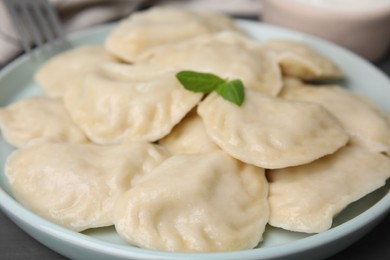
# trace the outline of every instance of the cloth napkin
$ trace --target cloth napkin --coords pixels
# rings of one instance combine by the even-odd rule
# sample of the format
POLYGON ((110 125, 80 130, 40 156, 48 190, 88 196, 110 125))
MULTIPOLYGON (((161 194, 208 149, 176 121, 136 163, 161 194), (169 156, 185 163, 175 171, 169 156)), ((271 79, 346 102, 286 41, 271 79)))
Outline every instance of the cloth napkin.
MULTIPOLYGON (((186 8, 212 10, 224 12, 231 15, 243 17, 249 16, 258 15, 259 6, 260 0, 49 0, 57 10, 66 32, 71 32, 107 22, 120 19, 129 15, 136 10, 149 7, 156 5, 172 6, 186 8)), ((17 33, 4 5, 1 1, 0 4, 0 66, 2 66, 14 58, 23 51, 17 33)))

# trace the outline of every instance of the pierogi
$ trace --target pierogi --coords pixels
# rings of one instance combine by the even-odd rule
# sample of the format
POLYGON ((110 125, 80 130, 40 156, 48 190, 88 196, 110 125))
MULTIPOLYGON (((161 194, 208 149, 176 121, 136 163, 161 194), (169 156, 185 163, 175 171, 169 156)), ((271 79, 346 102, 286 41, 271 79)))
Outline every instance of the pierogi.
POLYGON ((134 62, 139 55, 154 47, 193 38, 202 35, 214 33, 219 31, 228 30, 239 31, 231 19, 219 13, 213 12, 196 12, 188 10, 181 10, 173 8, 163 7, 156 7, 148 10, 136 13, 121 21, 117 27, 109 34, 105 41, 105 46, 107 50, 116 56, 128 62, 134 62))
POLYGON ((78 232, 88 229, 115 225, 116 232, 131 245, 149 249, 179 252, 218 252, 251 249, 260 246, 267 224, 293 231, 311 233, 323 232, 332 226, 332 219, 349 204, 382 186, 390 176, 390 116, 359 96, 338 87, 318 86, 322 79, 338 79, 344 75, 337 65, 337 57, 325 57, 303 41, 276 39, 258 42, 236 27, 234 21, 221 14, 158 7, 138 12, 120 22, 106 38, 104 44, 80 46, 52 58, 40 67, 34 78, 43 91, 42 96, 26 98, 0 110, 0 126, 4 139, 19 148, 8 157, 5 167, 5 174, 14 197, 29 210, 57 224, 78 232), (208 81, 201 78, 202 73, 193 73, 190 81, 194 86, 182 86, 176 74, 184 70, 212 73, 211 87, 199 84, 208 81), (241 107, 231 102, 244 97, 241 107), (318 85, 306 85, 307 80, 318 85))
POLYGON ((336 151, 347 143, 349 137, 336 118, 320 105, 308 102, 290 101, 268 96, 254 90, 246 89, 245 100, 241 108, 212 93, 198 105, 198 112, 204 123, 209 136, 226 152, 232 156, 244 162, 268 169, 283 168, 308 163, 321 157, 336 151))
POLYGON ((70 89, 65 98, 65 105, 73 119, 92 141, 101 144, 111 144, 129 141, 156 141, 167 135, 176 124, 199 102, 203 94, 190 92, 184 89, 174 77, 177 70, 166 67, 147 65, 128 65, 112 63, 107 63, 98 71, 88 74, 82 85, 70 89))
POLYGON ((344 128, 350 135, 350 142, 361 145, 374 152, 386 152, 390 151, 390 126, 382 112, 373 105, 359 96, 336 85, 324 85, 320 86, 306 85, 288 89, 283 92, 282 97, 287 99, 304 101, 317 103, 323 106, 335 116, 340 122, 344 128))
POLYGON ((220 149, 211 139, 208 135, 205 128, 204 124, 202 120, 197 113, 195 108, 178 124, 174 127, 170 134, 159 141, 159 143, 169 150, 172 154, 191 153, 195 153, 208 152, 220 149))
POLYGON ((0 108, 0 128, 6 141, 16 147, 21 147, 34 140, 41 139, 54 140, 75 143, 84 143, 88 142, 87 137, 71 119, 61 100, 38 96, 22 99, 4 108, 0 108))
POLYGON ((297 41, 277 39, 266 41, 263 45, 266 49, 274 53, 279 64, 284 74, 288 76, 291 76, 307 80, 335 79, 343 77, 343 73, 335 63, 322 55, 307 44, 297 41))
POLYGON ((289 230, 300 232, 313 233, 323 232, 331 227, 333 217, 351 203, 384 185, 386 181, 390 176, 390 158, 379 153, 371 152, 361 147, 355 146, 348 146, 341 149, 335 153, 305 165, 275 170, 268 171, 267 175, 269 183, 269 188, 270 218, 269 223, 274 226, 289 230))
POLYGON ((86 74, 94 70, 102 63, 109 61, 114 62, 118 62, 115 58, 108 53, 101 45, 87 45, 83 46, 80 46, 59 54, 50 59, 43 64, 35 75, 35 79, 37 83, 44 91, 46 95, 56 98, 62 98, 67 90, 71 87, 80 85, 86 74))
POLYGON ((144 142, 130 142, 122 145, 102 146, 94 144, 78 144, 47 142, 34 142, 15 152, 8 158, 5 169, 5 173, 8 179, 14 197, 26 207, 38 214, 60 225, 76 231, 80 231, 91 228, 113 225, 112 214, 113 207, 120 196, 130 188, 133 180, 150 171, 168 157, 167 152, 160 147, 144 142))
POLYGON ((268 186, 263 169, 243 163, 232 158, 221 151, 207 153, 174 155, 162 163, 142 179, 131 189, 122 196, 115 207, 114 216, 115 227, 119 234, 131 244, 145 248, 169 251, 190 252, 206 252, 250 249, 256 246, 262 239, 262 235, 268 220, 268 186))
POLYGON ((244 83, 245 87, 254 89, 273 96, 277 95, 281 89, 282 85, 282 77, 281 72, 274 57, 257 43, 244 36, 234 32, 225 32, 218 33, 204 36, 193 39, 155 48, 145 53, 135 61, 139 64, 155 64, 167 66, 173 66, 185 70, 192 70, 217 74, 222 78, 235 79, 240 79, 244 83))

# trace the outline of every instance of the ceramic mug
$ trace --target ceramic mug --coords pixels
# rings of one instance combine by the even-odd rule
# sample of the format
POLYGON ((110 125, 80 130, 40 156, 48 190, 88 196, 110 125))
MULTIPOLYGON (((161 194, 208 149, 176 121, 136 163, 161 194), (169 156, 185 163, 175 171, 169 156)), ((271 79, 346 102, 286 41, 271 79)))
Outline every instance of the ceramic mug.
POLYGON ((370 61, 377 61, 389 51, 390 47, 390 0, 284 0, 263 0, 261 17, 264 22, 289 28, 304 32, 324 38, 349 49, 370 61))

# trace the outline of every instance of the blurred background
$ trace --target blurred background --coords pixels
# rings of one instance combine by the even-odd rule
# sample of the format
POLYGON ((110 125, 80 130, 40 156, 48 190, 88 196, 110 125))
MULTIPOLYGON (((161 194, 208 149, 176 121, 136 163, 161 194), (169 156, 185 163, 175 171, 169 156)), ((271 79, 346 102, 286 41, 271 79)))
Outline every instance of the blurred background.
MULTIPOLYGON (((212 10, 222 12, 237 18, 256 20, 275 25, 289 28, 321 37, 343 46, 351 50, 371 62, 380 63, 389 56, 390 44, 390 0, 262 0, 48 0, 55 6, 67 33, 90 27, 95 25, 118 20, 129 15, 134 11, 148 8, 155 5, 166 6, 172 6, 197 10, 212 10)), ((5 9, 1 4, 0 9, 0 64, 4 64, 21 52, 18 42, 17 35, 5 9)))

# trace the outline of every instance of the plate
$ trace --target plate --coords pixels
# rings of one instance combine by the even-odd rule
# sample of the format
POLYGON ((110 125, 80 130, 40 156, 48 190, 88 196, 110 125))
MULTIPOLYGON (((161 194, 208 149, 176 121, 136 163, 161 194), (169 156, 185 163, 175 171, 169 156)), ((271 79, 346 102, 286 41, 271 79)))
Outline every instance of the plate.
MULTIPOLYGON (((15 149, 9 145, 0 136, 0 208, 18 225, 26 232, 46 246, 71 259, 172 259, 206 259, 210 260, 225 259, 294 259, 298 258, 311 259, 322 259, 334 254, 348 246, 364 235, 380 222, 390 208, 390 181, 383 187, 352 204, 337 216, 331 229, 323 233, 311 235, 286 231, 268 226, 264 235, 264 240, 256 249, 225 253, 173 253, 142 249, 126 244, 116 233, 113 227, 94 229, 79 233, 68 230, 50 222, 38 216, 26 209, 13 198, 3 170, 7 156, 15 149)), ((365 95, 375 102, 384 110, 390 113, 390 103, 386 100, 390 95, 390 82, 386 75, 367 62, 356 55, 340 47, 318 38, 289 30, 267 25, 252 21, 237 20, 237 24, 249 33, 252 37, 261 41, 272 38, 278 38, 298 40, 306 43, 333 61, 342 68, 346 75, 344 86, 352 91, 365 95)), ((0 107, 10 104, 19 99, 29 96, 42 94, 33 81, 33 76, 35 72, 44 61, 36 57, 22 56, 1 71, 0 76, 0 107)), ((101 44, 106 36, 116 24, 108 24, 71 35, 70 39, 73 46, 89 44, 101 44)))

